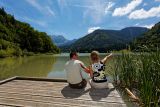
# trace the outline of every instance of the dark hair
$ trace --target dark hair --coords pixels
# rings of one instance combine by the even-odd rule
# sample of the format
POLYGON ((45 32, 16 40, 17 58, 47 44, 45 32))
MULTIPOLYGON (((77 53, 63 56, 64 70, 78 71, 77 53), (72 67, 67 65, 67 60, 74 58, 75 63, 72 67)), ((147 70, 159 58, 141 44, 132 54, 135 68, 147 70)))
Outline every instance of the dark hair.
POLYGON ((77 52, 71 52, 70 54, 70 58, 71 58, 75 55, 77 55, 77 52))

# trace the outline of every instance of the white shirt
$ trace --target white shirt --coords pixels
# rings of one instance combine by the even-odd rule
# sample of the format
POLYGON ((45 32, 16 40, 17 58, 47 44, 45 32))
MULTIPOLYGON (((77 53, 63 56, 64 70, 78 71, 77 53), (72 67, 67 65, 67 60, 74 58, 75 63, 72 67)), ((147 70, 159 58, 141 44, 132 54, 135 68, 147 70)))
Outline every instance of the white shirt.
POLYGON ((82 61, 81 63, 81 61, 72 59, 73 60, 69 60, 65 65, 65 69, 67 78, 67 81, 71 84, 76 84, 81 82, 82 81, 81 68, 82 70, 80 63, 83 65, 84 65, 82 61))

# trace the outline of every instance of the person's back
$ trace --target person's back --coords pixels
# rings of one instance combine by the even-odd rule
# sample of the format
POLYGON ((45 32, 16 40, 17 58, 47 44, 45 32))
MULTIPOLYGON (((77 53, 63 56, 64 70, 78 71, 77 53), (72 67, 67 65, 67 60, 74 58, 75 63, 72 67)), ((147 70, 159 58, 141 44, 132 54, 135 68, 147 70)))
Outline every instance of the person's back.
POLYGON ((80 65, 81 61, 72 59, 73 60, 69 60, 66 64, 65 67, 67 79, 68 82, 72 84, 77 84, 81 82, 82 81, 81 70, 81 66, 80 65))
POLYGON ((70 87, 73 88, 79 88, 77 89, 83 88, 85 87, 87 83, 85 79, 83 79, 81 74, 82 66, 81 68, 82 64, 84 67, 84 64, 80 61, 78 60, 78 56, 76 52, 71 52, 70 55, 70 60, 66 63, 65 68, 67 78, 67 82, 68 82, 70 87))

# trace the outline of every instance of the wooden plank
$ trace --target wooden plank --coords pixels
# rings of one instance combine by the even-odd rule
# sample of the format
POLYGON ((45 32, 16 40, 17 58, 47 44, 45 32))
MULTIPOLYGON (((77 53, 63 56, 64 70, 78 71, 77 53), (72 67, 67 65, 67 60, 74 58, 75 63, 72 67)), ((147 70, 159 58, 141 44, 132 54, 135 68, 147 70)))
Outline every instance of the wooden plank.
POLYGON ((50 90, 49 88, 49 90, 41 88, 40 89, 36 88, 32 89, 22 88, 16 87, 12 88, 14 87, 0 87, 0 92, 17 92, 26 93, 24 92, 33 93, 37 93, 35 94, 41 93, 45 95, 48 95, 52 94, 52 95, 56 93, 65 93, 66 96, 66 93, 69 93, 77 95, 84 95, 82 94, 88 95, 102 97, 109 96, 107 97, 112 97, 112 96, 116 97, 120 97, 120 96, 116 90, 108 90, 110 89, 106 90, 92 90, 94 89, 90 90, 91 89, 85 90, 76 90, 68 88, 69 89, 65 88, 67 89, 54 89, 54 88, 50 90))
POLYGON ((52 95, 47 95, 39 93, 39 94, 32 93, 28 92, 23 93, 9 92, 2 92, 4 93, 0 93, 0 96, 5 96, 3 95, 8 96, 6 95, 11 96, 11 95, 24 96, 29 96, 27 95, 32 96, 36 96, 45 97, 60 98, 72 98, 80 100, 92 101, 94 99, 95 100, 96 99, 98 101, 106 102, 106 100, 112 100, 113 102, 113 99, 116 99, 115 102, 117 101, 117 102, 121 100, 121 102, 124 101, 120 98, 122 97, 107 96, 99 96, 85 95, 78 95, 70 93, 65 93, 65 96, 64 96, 60 93, 55 93, 52 95), (116 100, 119 99, 118 101, 116 100), (66 97, 67 96, 69 97, 66 97))
POLYGON ((24 105, 15 104, 3 103, 0 102, 0 107, 24 107, 24 105))
MULTIPOLYGON (((94 102, 89 102, 87 101, 88 102, 84 101, 86 102, 82 101, 69 99, 70 100, 66 99, 58 99, 50 100, 47 98, 40 98, 40 100, 34 99, 35 100, 29 99, 25 98, 27 97, 21 98, 20 98, 6 97, 8 98, 6 99, 13 99, 17 101, 18 100, 23 100, 37 102, 50 103, 55 102, 53 103, 57 103, 60 104, 58 103, 62 104, 60 103, 71 104, 69 103, 73 104, 71 103, 76 104, 78 103, 78 106, 80 104, 84 104, 90 106, 88 105, 93 105, 91 104, 96 105, 95 104, 98 106, 99 105, 103 106, 102 105, 102 103, 96 102, 95 101, 94 104, 92 103, 94 102)), ((104 103, 103 103, 104 106, 106 104, 104 103)), ((121 105, 121 103, 116 103, 119 104, 121 105)))
POLYGON ((34 80, 27 80, 21 79, 23 80, 16 79, 12 81, 17 82, 24 82, 25 80, 26 84, 28 81, 28 83, 33 82, 37 83, 38 82, 42 83, 41 82, 51 83, 55 82, 56 83, 67 83, 66 80, 62 80, 52 79, 47 79, 46 77, 47 81, 40 80, 42 81, 36 80, 38 81, 34 80), (64 82, 58 82, 60 81, 66 81, 64 82))
POLYGON ((98 104, 113 103, 117 103, 121 104, 125 102, 120 98, 112 97, 106 97, 106 99, 102 100, 104 101, 97 99, 97 97, 94 98, 96 99, 89 98, 91 99, 86 99, 78 98, 74 99, 76 98, 72 99, 74 98, 66 98, 61 96, 57 97, 46 97, 30 95, 19 94, 15 94, 1 93, 0 96, 0 98, 11 98, 15 99, 13 98, 19 99, 23 99, 35 101, 42 101, 44 100, 52 102, 52 101, 57 102, 69 102, 67 101, 72 102, 76 101, 74 102, 81 104, 81 102, 85 103, 86 104, 93 104, 93 105, 98 103, 98 104))
POLYGON ((84 105, 93 106, 91 105, 96 106, 105 106, 106 104, 115 103, 120 105, 124 105, 123 101, 122 103, 118 102, 110 101, 103 102, 91 101, 81 100, 69 99, 55 98, 46 97, 34 96, 28 96, 30 95, 26 96, 15 96, 17 95, 13 96, 14 95, 10 96, 0 96, 0 98, 11 99, 16 100, 14 101, 21 100, 36 102, 51 103, 53 102, 57 104, 64 104, 62 103, 69 104, 84 105))
MULTIPOLYGON (((0 85, 0 87, 13 87, 26 88, 24 87, 28 88, 26 87, 30 88, 34 87, 41 88, 42 87, 47 89, 56 88, 62 88, 66 86, 68 86, 68 84, 52 84, 48 85, 44 83, 46 85, 34 84, 28 84, 24 83, 20 84, 14 83, 10 82, 12 83, 8 83, 6 84, 0 85)), ((90 88, 89 86, 88 88, 90 88)))
MULTIPOLYGON (((4 105, 9 105, 17 107, 17 106, 20 107, 25 107, 23 106, 28 107, 54 107, 52 106, 57 107, 71 107, 69 106, 75 107, 79 105, 71 104, 61 103, 61 104, 53 102, 51 103, 41 102, 29 101, 16 99, 12 99, 0 98, 1 103, 0 101, 0 103, 4 105), (20 105, 22 106, 19 106, 20 105)), ((83 105, 80 107, 88 107, 84 105, 83 105)))
POLYGON ((4 84, 11 81, 16 79, 18 77, 15 77, 17 76, 13 77, 0 81, 0 85, 4 84))
MULTIPOLYGON (((63 88, 68 86, 68 84, 61 84, 63 83, 59 84, 57 83, 53 84, 55 83, 49 84, 45 84, 47 83, 42 84, 42 85, 38 83, 34 84, 30 84, 22 83, 9 82, 9 83, 1 85, 0 88, 6 87, 9 88, 16 88, 14 87, 21 88, 28 88, 35 89, 39 88, 40 89, 44 89, 49 90, 50 89, 52 90, 57 89, 61 89, 59 90, 63 89, 63 88)), ((89 84, 88 84, 86 88, 84 89, 90 89, 91 88, 89 84)), ((115 89, 113 88, 109 88, 111 87, 110 85, 108 89, 115 89)), ((111 84, 110 82, 109 85, 111 84)), ((75 88, 74 90, 76 90, 75 88)))
MULTIPOLYGON (((29 85, 33 84, 38 85, 50 85, 55 84, 58 85, 56 84, 60 85, 64 84, 68 85, 68 83, 64 82, 50 82, 42 81, 44 82, 39 81, 35 81, 25 80, 14 80, 10 83, 15 84, 13 83, 18 84, 24 84, 25 82, 25 85, 29 85)), ((109 83, 108 86, 110 88, 114 88, 113 84, 109 83)))
MULTIPOLYGON (((4 102, 1 104, 8 105, 6 104, 11 105, 19 105, 17 104, 25 106, 29 106, 36 107, 34 106, 39 107, 90 107, 87 105, 81 104, 81 105, 74 103, 75 104, 68 103, 64 103, 62 102, 61 104, 54 102, 49 103, 41 102, 35 102, 31 101, 21 100, 8 99, 0 98, 0 101, 4 102)), ((107 107, 105 106, 110 107, 126 107, 126 105, 124 104, 118 105, 120 104, 114 103, 109 103, 111 104, 107 104, 103 106, 98 105, 94 106, 94 105, 91 107, 107 107)))
POLYGON ((66 79, 58 78, 51 79, 49 78, 35 77, 21 77, 17 76, 16 79, 19 80, 25 80, 38 81, 42 81, 55 82, 67 82, 67 80, 66 79))
MULTIPOLYGON (((7 91, 9 90, 6 90, 10 95, 12 91, 12 94, 14 91, 17 95, 19 93, 26 94, 24 93, 31 95, 38 95, 42 97, 53 97, 54 95, 54 98, 58 97, 63 98, 67 97, 68 98, 74 98, 79 97, 76 99, 80 99, 93 100, 105 101, 109 99, 111 99, 113 102, 113 98, 111 97, 113 97, 116 99, 115 102, 118 100, 115 98, 120 98, 121 100, 121 97, 115 93, 117 92, 116 91, 112 92, 116 94, 107 93, 106 95, 105 93, 99 94, 95 93, 97 92, 89 93, 84 93, 84 96, 82 92, 82 94, 75 93, 68 91, 64 91, 62 96, 62 92, 60 91, 52 91, 54 92, 47 91, 43 91, 31 90, 21 89, 17 89, 13 90, 11 87, 10 92, 7 91)), ((7 93, 3 91, 2 91, 1 93, 7 93)))
POLYGON ((57 83, 56 81, 56 83, 52 82, 54 83, 49 83, 43 82, 43 84, 41 83, 28 83, 22 82, 24 83, 16 82, 9 82, 9 83, 1 85, 0 86, 0 87, 5 86, 22 86, 20 87, 27 86, 25 87, 31 86, 44 87, 42 86, 47 87, 53 87, 54 86, 59 87, 63 87, 68 85, 68 83, 63 83, 65 84, 61 83, 57 83))
MULTIPOLYGON (((37 84, 39 83, 35 84, 27 84, 27 86, 24 82, 19 84, 11 82, 10 83, 4 84, 0 87, 1 88, 5 87, 10 88, 16 88, 14 87, 21 88, 29 88, 33 89, 36 88, 37 90, 37 88, 49 90, 49 89, 54 90, 55 88, 59 89, 63 89, 63 88, 68 86, 68 84, 60 84, 56 83, 56 84, 53 83, 49 85, 41 85, 43 86, 39 85, 37 84)), ((90 87, 89 84, 86 88, 87 89, 91 88, 90 87)), ((76 90, 82 90, 80 89, 73 89, 76 90)), ((108 89, 113 89, 111 88, 110 88, 108 89)), ((111 84, 110 82, 109 85, 111 84)), ((102 92, 104 92, 103 90, 102 92)))
MULTIPOLYGON (((25 85, 13 84, 3 84, 5 85, 1 85, 0 88, 0 89, 7 88, 19 88, 32 89, 36 89, 37 88, 45 90, 52 90, 56 89, 61 90, 66 87, 68 87, 67 90, 79 90, 80 91, 84 89, 71 89, 68 85, 56 86, 58 85, 46 86, 32 85, 27 85, 23 84, 25 85)), ((90 87, 86 87, 85 89, 90 89, 90 87)))
POLYGON ((20 84, 25 83, 26 85, 29 84, 27 85, 31 84, 44 85, 52 85, 57 84, 55 85, 61 84, 59 85, 63 84, 61 85, 67 85, 69 83, 65 82, 50 82, 42 81, 44 82, 40 81, 31 81, 21 80, 23 81, 19 80, 14 80, 12 81, 11 82, 11 83, 16 84, 20 84))

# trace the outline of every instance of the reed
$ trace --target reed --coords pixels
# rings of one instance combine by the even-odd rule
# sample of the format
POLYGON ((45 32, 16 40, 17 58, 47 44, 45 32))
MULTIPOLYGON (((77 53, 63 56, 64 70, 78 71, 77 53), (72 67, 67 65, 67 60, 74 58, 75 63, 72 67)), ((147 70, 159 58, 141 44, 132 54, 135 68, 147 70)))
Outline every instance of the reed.
POLYGON ((115 81, 119 81, 120 85, 121 86, 129 88, 131 91, 135 91, 136 89, 136 94, 140 99, 141 102, 144 107, 158 107, 159 102, 160 98, 160 51, 158 51, 156 52, 145 53, 129 54, 131 53, 127 54, 122 53, 122 55, 117 57, 114 64, 115 64, 115 70, 114 74, 115 81))

